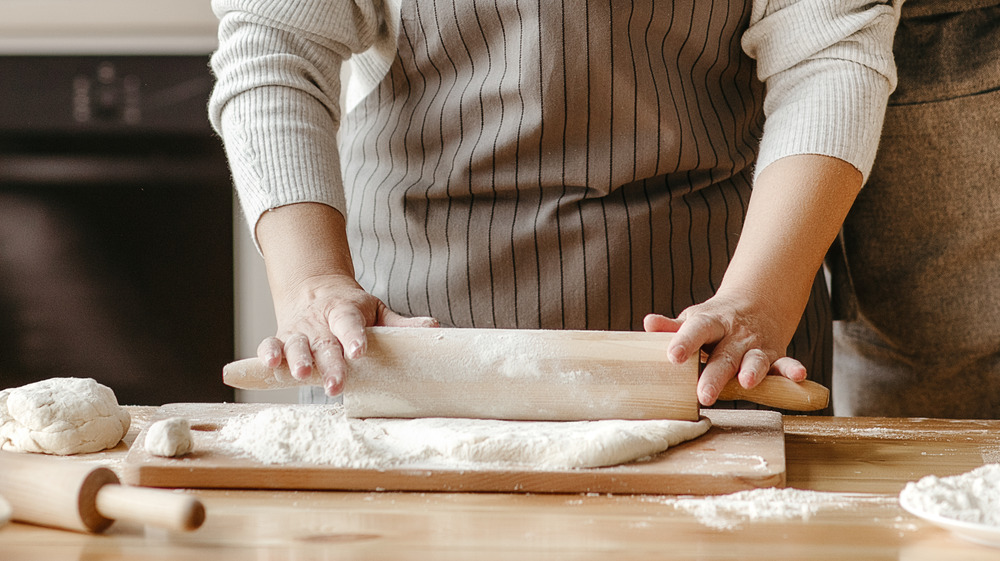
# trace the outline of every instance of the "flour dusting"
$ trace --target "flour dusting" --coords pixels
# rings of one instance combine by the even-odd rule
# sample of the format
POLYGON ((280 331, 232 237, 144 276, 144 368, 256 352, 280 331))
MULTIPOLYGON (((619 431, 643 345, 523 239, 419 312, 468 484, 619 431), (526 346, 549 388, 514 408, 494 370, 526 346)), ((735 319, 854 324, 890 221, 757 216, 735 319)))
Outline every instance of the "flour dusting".
POLYGON ((307 463, 357 469, 390 469, 404 467, 438 467, 450 469, 472 469, 521 467, 552 470, 597 467, 620 464, 651 456, 679 443, 698 437, 711 427, 708 418, 695 422, 658 420, 636 421, 610 420, 597 421, 543 422, 432 418, 412 419, 358 419, 347 417, 341 404, 272 407, 253 414, 233 418, 221 429, 220 438, 238 455, 251 457, 265 464, 307 463))
POLYGON ((900 494, 900 500, 916 511, 953 520, 1000 527, 1000 464, 988 464, 964 474, 948 477, 927 476, 915 482, 909 482, 900 494))
POLYGON ((697 497, 659 498, 657 502, 671 506, 695 516, 702 525, 721 530, 734 530, 742 527, 745 523, 772 520, 808 520, 822 510, 836 510, 849 508, 859 500, 858 495, 802 490, 791 488, 767 488, 744 491, 726 495, 697 497))

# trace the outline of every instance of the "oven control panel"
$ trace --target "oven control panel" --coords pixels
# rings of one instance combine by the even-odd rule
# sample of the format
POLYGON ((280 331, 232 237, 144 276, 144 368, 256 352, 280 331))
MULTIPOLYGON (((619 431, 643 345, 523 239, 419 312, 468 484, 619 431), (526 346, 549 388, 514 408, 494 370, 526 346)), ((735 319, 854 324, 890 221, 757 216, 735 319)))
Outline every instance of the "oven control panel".
POLYGON ((114 61, 106 60, 99 63, 92 75, 79 74, 72 79, 72 109, 74 121, 85 123, 95 120, 110 122, 120 122, 127 125, 140 123, 142 118, 141 98, 142 80, 138 74, 130 74, 122 75, 114 61))
POLYGON ((101 132, 117 130, 133 132, 211 133, 207 112, 207 102, 213 83, 207 55, 145 56, 0 56, 0 75, 11 78, 0 81, 0 131, 22 131, 101 132))

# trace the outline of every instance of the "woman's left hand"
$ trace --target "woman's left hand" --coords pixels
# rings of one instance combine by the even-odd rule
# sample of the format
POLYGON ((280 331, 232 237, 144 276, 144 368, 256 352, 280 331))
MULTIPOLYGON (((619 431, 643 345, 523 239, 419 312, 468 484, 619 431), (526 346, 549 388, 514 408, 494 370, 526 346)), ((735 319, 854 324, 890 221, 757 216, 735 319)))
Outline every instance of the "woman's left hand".
POLYGON ((671 362, 682 363, 705 348, 709 353, 708 360, 698 382, 697 393, 700 403, 706 407, 715 403, 723 387, 736 375, 743 387, 749 389, 757 385, 769 374, 782 375, 794 381, 803 381, 807 374, 805 367, 796 359, 784 355, 788 340, 781 333, 781 327, 766 319, 768 315, 757 312, 750 304, 720 294, 702 303, 685 309, 675 320, 655 313, 644 317, 644 327, 647 332, 670 332, 675 333, 668 346, 668 357, 671 362))

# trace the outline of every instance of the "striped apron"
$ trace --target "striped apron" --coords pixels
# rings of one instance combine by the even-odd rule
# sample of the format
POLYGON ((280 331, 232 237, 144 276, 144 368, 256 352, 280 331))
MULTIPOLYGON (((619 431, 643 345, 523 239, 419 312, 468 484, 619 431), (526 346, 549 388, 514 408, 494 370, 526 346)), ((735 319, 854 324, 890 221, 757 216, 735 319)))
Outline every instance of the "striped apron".
MULTIPOLYGON (((649 311, 671 316, 714 295, 737 243, 750 193, 750 173, 762 124, 763 85, 754 78, 755 63, 740 50, 740 39, 749 19, 750 1, 733 0, 534 3, 442 0, 403 5, 397 58, 381 84, 342 119, 341 141, 350 241, 360 284, 401 314, 436 316, 445 325, 464 327, 637 330, 649 311)), ((789 352, 804 362, 816 380, 824 381, 830 367, 830 317, 825 285, 818 276, 813 297, 789 352)))

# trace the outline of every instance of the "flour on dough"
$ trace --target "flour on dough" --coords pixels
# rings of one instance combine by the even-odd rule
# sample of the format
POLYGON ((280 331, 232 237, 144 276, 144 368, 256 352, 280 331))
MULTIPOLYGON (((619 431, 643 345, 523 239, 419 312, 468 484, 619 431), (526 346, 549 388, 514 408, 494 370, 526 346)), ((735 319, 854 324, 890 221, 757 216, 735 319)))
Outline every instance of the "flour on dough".
POLYGON ((163 457, 176 457, 185 455, 193 449, 193 441, 191 432, 190 423, 187 419, 180 417, 173 417, 157 421, 148 427, 143 445, 147 452, 153 455, 163 457))
POLYGON ((541 422, 438 418, 408 419, 355 419, 346 416, 340 404, 274 407, 232 419, 222 428, 221 437, 238 454, 251 457, 266 464, 306 463, 346 468, 377 469, 418 466, 455 469, 516 467, 551 470, 598 467, 622 464, 654 455, 680 443, 700 436, 710 428, 710 421, 705 418, 697 422, 658 420, 613 420, 561 422, 541 422))
POLYGON ((130 417, 127 411, 119 405, 112 390, 90 378, 52 378, 16 388, 0 390, 0 449, 4 450, 65 455, 96 452, 115 446, 127 433, 130 423, 130 417))

